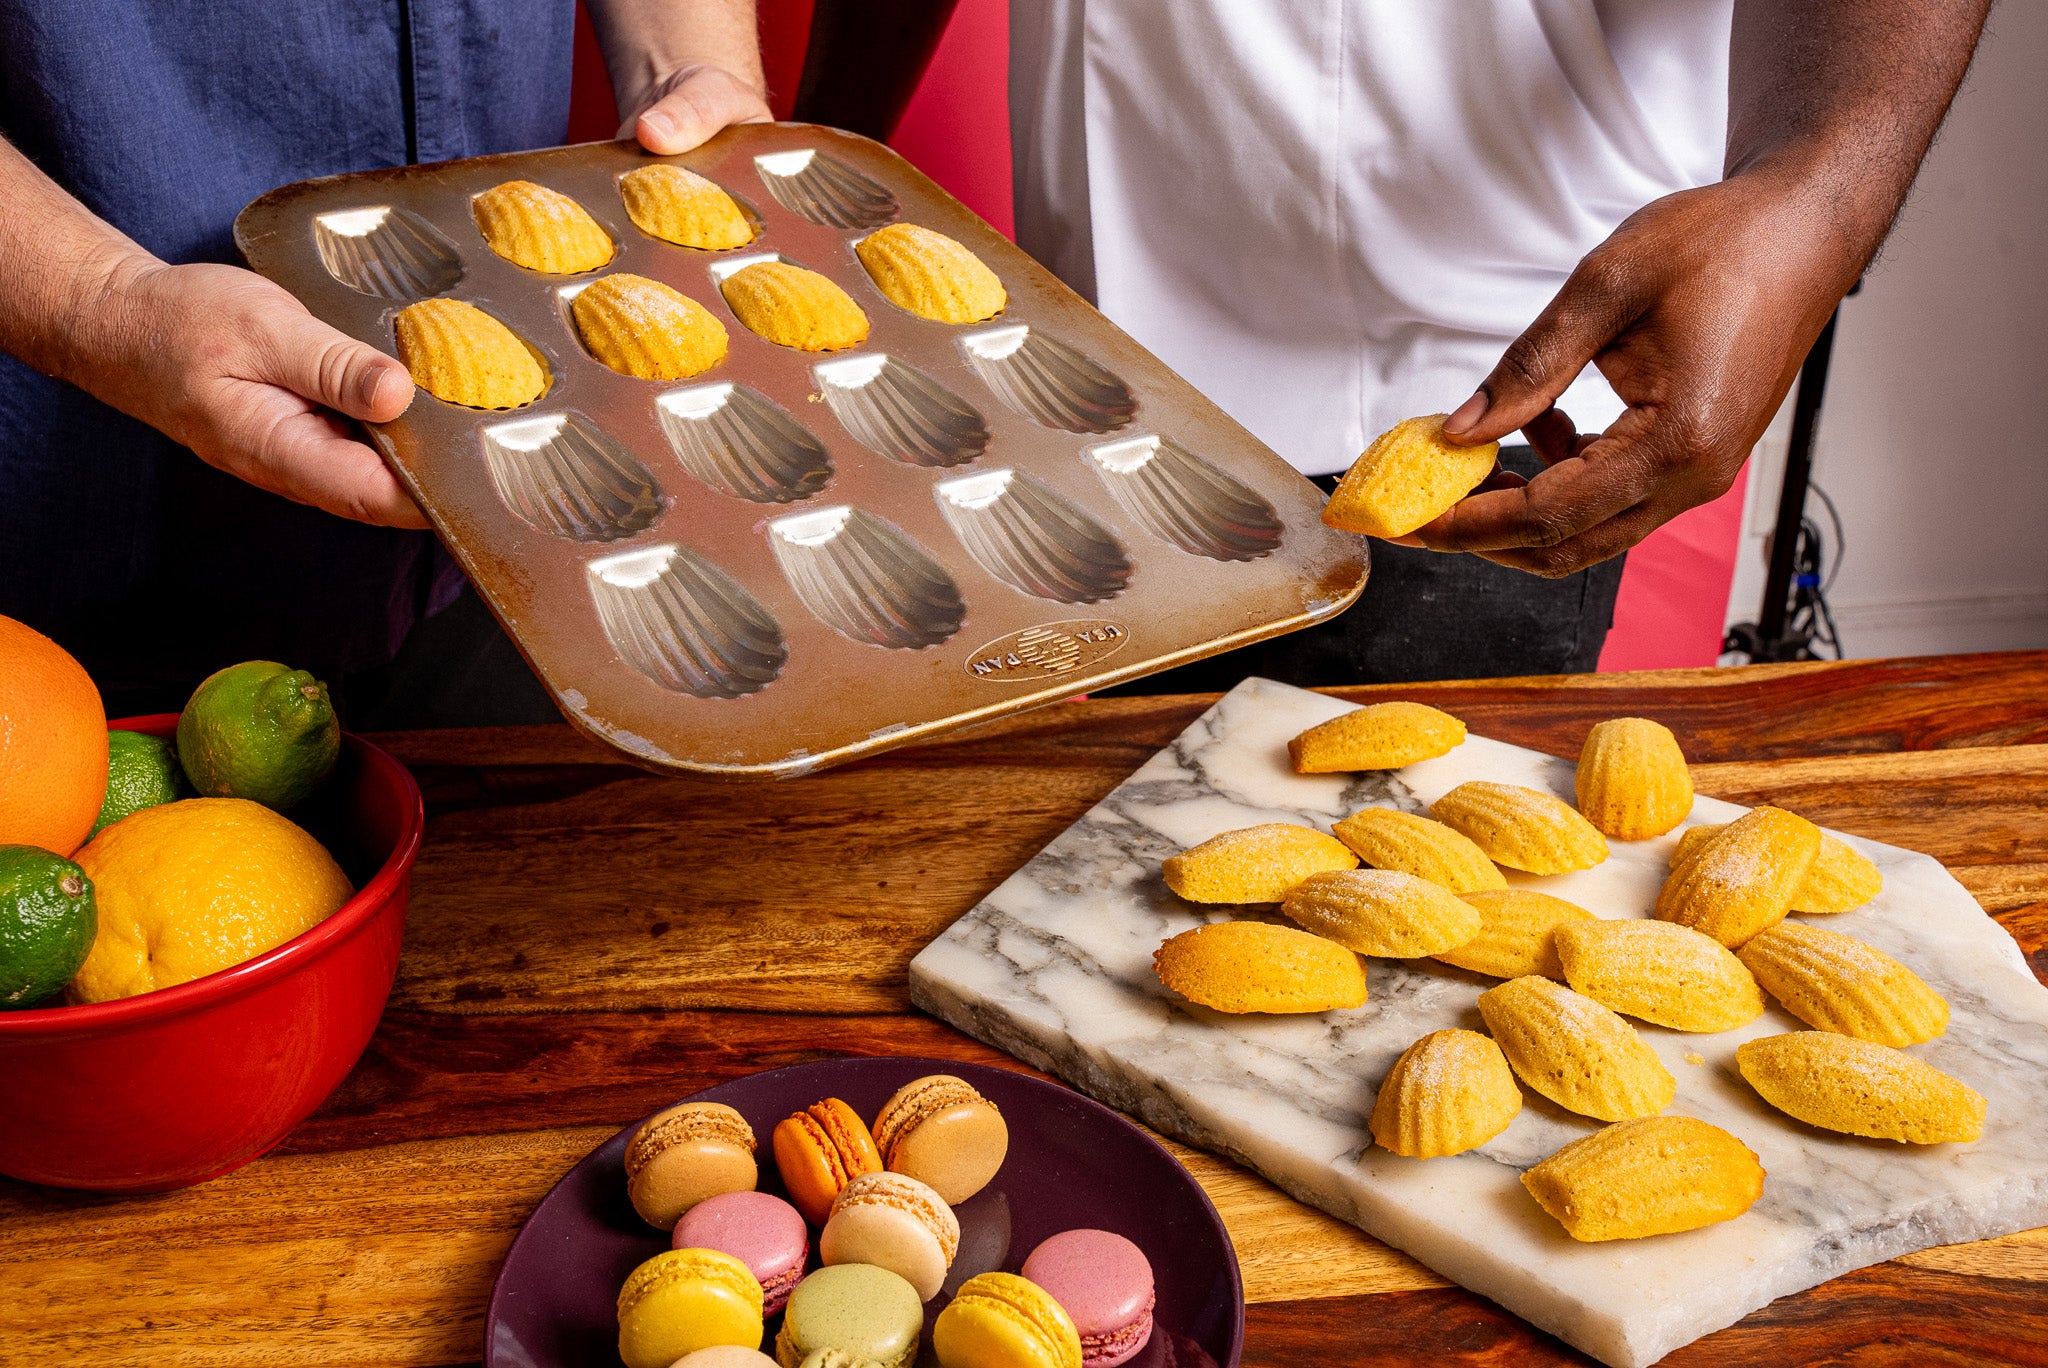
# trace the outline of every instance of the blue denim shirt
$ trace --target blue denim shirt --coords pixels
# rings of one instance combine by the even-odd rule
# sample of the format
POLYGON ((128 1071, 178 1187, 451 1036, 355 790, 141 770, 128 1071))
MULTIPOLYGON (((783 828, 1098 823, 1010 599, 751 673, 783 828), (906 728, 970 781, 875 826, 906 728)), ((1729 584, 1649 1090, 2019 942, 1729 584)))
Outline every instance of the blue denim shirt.
MULTIPOLYGON (((323 174, 559 144, 567 128, 574 0, 0 0, 0 132, 85 205, 165 260, 235 262, 231 222, 243 204, 276 185, 323 174)), ((0 613, 27 621, 79 654, 115 709, 179 696, 208 671, 244 658, 274 657, 331 677, 389 659, 416 618, 449 592, 452 567, 427 534, 368 528, 265 494, 215 471, 145 426, 0 354, 0 613)))

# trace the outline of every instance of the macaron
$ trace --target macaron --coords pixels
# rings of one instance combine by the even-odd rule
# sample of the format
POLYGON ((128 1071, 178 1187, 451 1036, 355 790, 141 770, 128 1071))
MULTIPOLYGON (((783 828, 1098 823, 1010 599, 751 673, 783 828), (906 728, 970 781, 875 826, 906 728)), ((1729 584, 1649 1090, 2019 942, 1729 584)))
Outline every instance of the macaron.
POLYGON ((749 1190, 717 1194, 692 1207, 677 1223, 672 1238, 674 1248, 703 1248, 721 1251, 742 1261, 763 1287, 765 1316, 779 1312, 802 1276, 809 1249, 808 1231, 802 1215, 789 1203, 769 1193, 749 1190))
POLYGON ((997 1107, 964 1080, 947 1074, 922 1077, 902 1087, 886 1102, 875 1120, 874 1139, 882 1157, 882 1167, 914 1177, 932 1187, 948 1204, 961 1204, 983 1189, 1002 1166, 1008 1147, 1008 1128, 997 1107))
POLYGON ((836 1349, 821 1349, 805 1357, 799 1368, 882 1368, 875 1360, 836 1349))
POLYGON ((869 1264, 897 1273, 912 1285, 922 1302, 937 1296, 960 1243, 961 1227, 953 1211, 930 1186, 906 1175, 886 1172, 861 1175, 851 1180, 834 1201, 818 1244, 824 1265, 869 1264))
POLYGON ((906 1368, 915 1360, 923 1323, 923 1306, 914 1288, 899 1275, 872 1265, 844 1264, 819 1269, 801 1282, 789 1300, 776 1342, 776 1356, 781 1368, 800 1368, 807 1358, 821 1350, 835 1350, 857 1363, 870 1359, 880 1368, 906 1368))
POLYGON ((774 1359, 756 1349, 733 1346, 714 1346, 686 1355, 669 1368, 779 1368, 774 1359))
POLYGON ((1148 1260, 1136 1244, 1121 1235, 1098 1229, 1074 1229, 1051 1237, 1039 1244, 1022 1266, 1022 1275, 1054 1297, 1076 1325, 1086 1368, 1114 1368, 1139 1354, 1152 1336, 1155 1298, 1154 1275, 1148 1260))
POLYGON ((667 1368, 682 1357, 713 1346, 758 1347, 763 1331, 761 1286, 744 1264, 731 1256, 714 1250, 685 1249, 665 1251, 640 1264, 629 1276, 618 1296, 619 1353, 627 1368, 667 1368))
POLYGON ((1069 1315, 1050 1294, 1022 1276, 994 1271, 969 1280, 937 1318, 933 1331, 934 1347, 942 1368, 1079 1368, 1083 1361, 1079 1334, 1069 1315))
POLYGON ((739 1111, 720 1103, 681 1103, 655 1114, 634 1133, 623 1156, 630 1200, 643 1219, 662 1230, 672 1230, 680 1216, 702 1200, 721 1193, 753 1189, 758 1178, 755 1134, 739 1111))
POLYGON ((822 1225, 838 1192, 855 1176, 880 1171, 883 1166, 872 1135, 858 1114, 841 1099, 829 1098, 783 1120, 771 1135, 774 1155, 789 1196, 810 1223, 822 1225))

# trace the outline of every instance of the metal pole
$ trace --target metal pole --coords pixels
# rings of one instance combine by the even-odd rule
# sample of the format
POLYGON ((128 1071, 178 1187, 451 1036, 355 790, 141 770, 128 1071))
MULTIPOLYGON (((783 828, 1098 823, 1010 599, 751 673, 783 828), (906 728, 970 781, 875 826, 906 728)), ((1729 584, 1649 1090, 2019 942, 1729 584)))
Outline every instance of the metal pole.
POLYGON ((1813 449, 1839 311, 1835 311, 1827 321, 1802 364, 1795 396, 1793 417, 1768 572, 1759 614, 1756 644, 1761 653, 1756 659, 1777 660, 1787 622, 1794 563, 1809 488, 1813 449))

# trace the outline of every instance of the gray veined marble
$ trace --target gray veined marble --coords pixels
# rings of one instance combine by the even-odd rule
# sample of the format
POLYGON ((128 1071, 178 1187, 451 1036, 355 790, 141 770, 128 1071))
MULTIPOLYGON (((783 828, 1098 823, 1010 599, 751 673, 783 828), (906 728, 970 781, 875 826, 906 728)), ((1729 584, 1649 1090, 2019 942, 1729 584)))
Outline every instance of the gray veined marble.
MULTIPOLYGON (((1245 682, 926 949, 911 965, 913 999, 930 1012, 1187 1142, 1244 1161, 1296 1196, 1353 1223, 1616 1368, 1641 1366, 1777 1297, 1912 1250, 2048 1225, 2048 998, 2010 937, 1933 858, 1848 836, 1884 870, 1885 892, 1868 907, 1818 921, 1876 944, 1910 965, 1952 1003, 1949 1033, 1912 1051, 1987 1094, 1990 1118, 1980 1143, 1922 1148, 1839 1136, 1803 1126, 1762 1104, 1734 1071, 1734 1048, 1753 1037, 1802 1027, 1775 1007, 1745 1029, 1705 1037, 1640 1027, 1679 1082, 1672 1109, 1725 1126, 1760 1154, 1769 1175, 1762 1200, 1743 1218, 1704 1230, 1629 1242, 1578 1245, 1535 1206, 1517 1181, 1521 1170, 1596 1127, 1535 1096, 1503 1135, 1468 1155, 1419 1162, 1373 1148, 1366 1124, 1378 1081, 1406 1045, 1433 1028, 1480 1025, 1475 998, 1492 981, 1432 962, 1370 961, 1370 1001, 1361 1009, 1301 1017, 1230 1017, 1173 1000, 1151 973, 1151 954, 1166 936, 1243 910, 1200 908, 1175 899, 1158 877, 1163 857, 1226 829, 1281 819, 1321 827, 1367 804, 1419 810, 1467 778, 1520 782, 1571 797, 1570 763, 1475 736, 1447 756, 1381 775, 1296 776, 1285 762, 1285 740, 1351 705, 1257 678, 1245 682)), ((1593 870, 1555 877, 1507 876, 1612 917, 1648 915, 1676 838, 1614 844, 1610 860, 1593 870)), ((1703 796, 1690 821, 1727 821, 1742 809, 1703 796)))

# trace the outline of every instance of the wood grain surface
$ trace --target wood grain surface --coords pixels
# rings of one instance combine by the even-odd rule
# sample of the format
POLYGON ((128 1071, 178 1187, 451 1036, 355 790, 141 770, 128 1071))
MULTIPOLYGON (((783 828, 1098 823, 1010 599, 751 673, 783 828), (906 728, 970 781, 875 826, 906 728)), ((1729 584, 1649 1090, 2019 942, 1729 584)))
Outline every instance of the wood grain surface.
MULTIPOLYGON (((370 1050, 335 1095, 270 1157, 194 1190, 143 1198, 81 1197, 0 1180, 0 1364, 463 1365, 479 1362, 489 1285, 516 1229, 554 1180, 617 1128, 687 1092, 763 1068, 843 1054, 929 1054, 1021 1067, 909 1008, 904 970, 912 955, 1186 725, 1209 697, 1082 700, 789 784, 737 788, 643 774, 558 727, 380 737, 420 778, 430 810, 398 983, 370 1050)), ((2048 980, 2048 652, 2004 655, 1452 683, 1341 691, 1361 699, 1408 696, 1450 709, 1482 734, 1573 757, 1591 722, 1616 715, 1651 715, 1679 732, 1702 791, 1744 802, 1775 801, 1832 826, 1936 854, 2011 932, 2048 980)), ((1250 1304, 1246 1365, 1586 1363, 1583 1356, 1363 1234, 1296 1203, 1230 1163, 1173 1146, 1215 1199, 1237 1242, 1250 1304)), ((2048 1363, 2048 1230, 1924 1252, 1782 1300, 1674 1355, 1672 1365, 2048 1363)))

